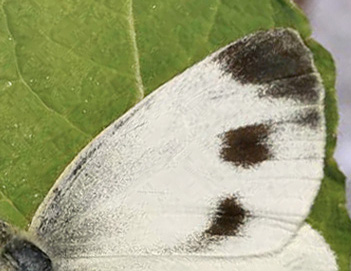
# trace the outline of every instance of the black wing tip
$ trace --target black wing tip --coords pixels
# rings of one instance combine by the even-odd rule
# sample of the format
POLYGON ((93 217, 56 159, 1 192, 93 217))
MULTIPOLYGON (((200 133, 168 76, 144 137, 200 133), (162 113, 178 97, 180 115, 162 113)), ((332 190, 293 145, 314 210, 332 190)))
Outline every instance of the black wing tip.
POLYGON ((219 63, 223 72, 231 74, 233 78, 244 84, 261 84, 274 81, 274 80, 296 76, 314 72, 312 54, 305 44, 297 31, 290 28, 275 28, 270 30, 256 32, 241 39, 235 42, 224 49, 214 58, 215 62, 219 63))

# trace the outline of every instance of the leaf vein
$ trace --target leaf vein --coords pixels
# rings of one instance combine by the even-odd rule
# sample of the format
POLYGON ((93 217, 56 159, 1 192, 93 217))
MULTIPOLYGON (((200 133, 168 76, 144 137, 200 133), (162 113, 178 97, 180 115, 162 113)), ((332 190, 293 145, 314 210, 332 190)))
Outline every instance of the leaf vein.
POLYGON ((7 202, 12 206, 14 210, 18 212, 23 218, 25 221, 29 222, 27 218, 25 217, 24 213, 22 213, 11 199, 7 196, 5 194, 1 189, 0 191, 0 195, 3 199, 3 200, 7 202))
POLYGON ((221 4, 221 0, 217 0, 217 4, 214 8, 214 12, 211 24, 210 25, 208 33, 206 37, 206 42, 209 42, 210 38, 211 35, 214 28, 214 26, 216 22, 216 20, 218 16, 219 11, 219 7, 221 4))
POLYGON ((61 118, 73 128, 84 135, 88 137, 92 136, 88 134, 75 125, 65 116, 47 105, 35 91, 28 85, 23 76, 19 67, 18 58, 16 50, 16 42, 14 36, 10 30, 8 16, 4 7, 5 3, 3 3, 2 7, 2 11, 4 15, 6 29, 12 39, 14 45, 13 48, 13 52, 14 62, 17 72, 19 80, 23 83, 23 84, 29 91, 41 104, 45 109, 60 117, 61 118))
MULTIPOLYGON (((52 38, 46 33, 42 31, 38 32, 48 41, 57 45, 63 48, 67 49, 66 55, 71 54, 78 58, 79 59, 91 62, 91 64, 95 65, 103 69, 107 69, 113 71, 118 75, 119 75, 130 78, 134 78, 135 77, 131 74, 126 73, 122 72, 115 68, 98 62, 93 59, 89 57, 85 57, 80 55, 74 51, 75 47, 75 45, 74 45, 71 47, 68 46, 63 43, 60 42, 55 40, 52 38)), ((76 43, 77 44, 79 41, 76 43)))

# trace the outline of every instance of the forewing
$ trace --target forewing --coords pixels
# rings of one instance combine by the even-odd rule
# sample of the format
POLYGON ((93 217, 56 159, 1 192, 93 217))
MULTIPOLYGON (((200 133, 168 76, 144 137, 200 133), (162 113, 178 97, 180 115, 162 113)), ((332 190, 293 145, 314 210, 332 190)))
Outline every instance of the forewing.
POLYGON ((276 29, 250 35, 216 52, 165 84, 105 130, 83 150, 61 176, 39 209, 33 221, 31 228, 52 258, 91 257, 109 257, 113 255, 197 255, 203 257, 244 257, 269 253, 280 249, 291 239, 307 216, 323 177, 323 164, 325 140, 325 126, 323 102, 324 92, 319 75, 315 69, 310 51, 303 43, 297 32, 289 29, 276 29))

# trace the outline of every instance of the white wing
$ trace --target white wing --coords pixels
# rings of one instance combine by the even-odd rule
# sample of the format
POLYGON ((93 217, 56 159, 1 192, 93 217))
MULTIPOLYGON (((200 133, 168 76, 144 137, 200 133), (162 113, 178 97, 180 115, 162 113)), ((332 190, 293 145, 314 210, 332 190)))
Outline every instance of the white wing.
POLYGON ((112 270, 145 271, 212 271, 287 271, 337 271, 338 269, 334 254, 321 236, 306 223, 298 232, 295 238, 279 251, 268 255, 237 258, 227 257, 210 257, 188 256, 143 256, 133 257, 122 255, 116 255, 113 257, 104 258, 100 257, 64 259, 59 263, 60 270, 99 270, 103 271, 110 270, 112 266, 117 268, 112 270))
POLYGON ((30 230, 36 234, 42 245, 55 262, 65 258, 100 257, 150 255, 191 255, 215 257, 242 257, 262 255, 280 250, 292 238, 307 216, 323 176, 323 163, 325 139, 325 125, 323 107, 324 91, 310 52, 294 30, 278 29, 249 36, 220 50, 173 79, 161 87, 99 135, 91 144, 87 146, 64 172, 37 212, 30 230))

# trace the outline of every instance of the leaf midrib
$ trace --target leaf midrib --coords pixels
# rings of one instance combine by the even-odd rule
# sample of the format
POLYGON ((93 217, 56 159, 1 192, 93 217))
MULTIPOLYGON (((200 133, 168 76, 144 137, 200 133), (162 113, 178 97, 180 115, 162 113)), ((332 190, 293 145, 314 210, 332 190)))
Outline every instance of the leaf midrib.
POLYGON ((136 82, 136 85, 138 89, 138 94, 136 103, 143 99, 145 95, 144 88, 142 80, 140 64, 140 60, 139 62, 140 57, 138 48, 137 43, 135 25, 134 21, 133 4, 133 0, 129 0, 129 14, 128 18, 129 28, 129 32, 131 40, 132 45, 134 62, 134 70, 136 82))

